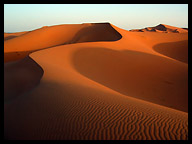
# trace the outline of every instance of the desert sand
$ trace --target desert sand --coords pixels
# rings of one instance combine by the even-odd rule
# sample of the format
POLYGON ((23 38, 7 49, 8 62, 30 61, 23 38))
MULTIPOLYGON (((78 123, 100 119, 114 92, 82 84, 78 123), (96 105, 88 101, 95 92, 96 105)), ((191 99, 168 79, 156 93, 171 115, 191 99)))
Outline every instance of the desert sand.
POLYGON ((165 27, 164 32, 154 31, 129 31, 119 28, 112 24, 108 23, 85 23, 83 24, 68 24, 43 27, 23 34, 13 34, 12 39, 6 39, 4 34, 4 120, 4 135, 5 139, 19 139, 26 140, 30 139, 37 140, 39 139, 44 140, 188 140, 188 32, 186 29, 178 28, 162 24, 160 26, 165 27))
POLYGON ((129 31, 138 32, 147 32, 145 31, 152 32, 156 32, 171 33, 187 33, 188 32, 188 28, 180 28, 168 25, 162 24, 160 24, 154 27, 147 27, 143 29, 134 29, 129 31))
POLYGON ((24 34, 28 33, 28 31, 24 31, 26 32, 22 32, 10 33, 4 33, 4 41, 15 38, 24 34))

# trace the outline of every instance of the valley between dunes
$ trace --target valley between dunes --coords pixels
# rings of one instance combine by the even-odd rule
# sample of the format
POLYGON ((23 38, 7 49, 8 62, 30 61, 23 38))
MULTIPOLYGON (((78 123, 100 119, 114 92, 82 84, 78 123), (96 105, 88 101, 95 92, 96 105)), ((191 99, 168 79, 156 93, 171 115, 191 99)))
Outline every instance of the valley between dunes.
POLYGON ((84 23, 82 24, 68 24, 51 26, 47 26, 31 31, 8 34, 4 33, 4 135, 5 139, 19 139, 26 140, 30 139, 34 140, 38 139, 45 140, 188 140, 188 31, 177 27, 177 34, 171 26, 161 24, 155 32, 146 31, 142 32, 134 31, 129 31, 119 28, 112 24, 108 23, 84 23), (163 27, 163 32, 159 32, 159 27, 163 27))

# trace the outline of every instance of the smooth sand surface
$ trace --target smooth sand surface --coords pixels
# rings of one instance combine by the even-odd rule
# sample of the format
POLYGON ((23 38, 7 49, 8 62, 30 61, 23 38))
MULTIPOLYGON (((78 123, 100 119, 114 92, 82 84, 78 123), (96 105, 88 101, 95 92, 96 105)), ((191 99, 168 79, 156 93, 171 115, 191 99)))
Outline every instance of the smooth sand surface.
POLYGON ((21 60, 4 64, 5 74, 4 83, 6 87, 4 98, 5 98, 4 107, 4 137, 7 139, 39 139, 86 140, 179 140, 188 140, 188 65, 186 55, 188 47, 187 43, 188 39, 188 33, 184 33, 132 32, 121 29, 109 23, 91 24, 61 25, 41 28, 19 37, 7 41, 4 48, 5 54, 11 52, 37 50, 36 52, 32 52, 29 56, 21 60), (20 86, 17 81, 22 81, 26 79, 20 86))

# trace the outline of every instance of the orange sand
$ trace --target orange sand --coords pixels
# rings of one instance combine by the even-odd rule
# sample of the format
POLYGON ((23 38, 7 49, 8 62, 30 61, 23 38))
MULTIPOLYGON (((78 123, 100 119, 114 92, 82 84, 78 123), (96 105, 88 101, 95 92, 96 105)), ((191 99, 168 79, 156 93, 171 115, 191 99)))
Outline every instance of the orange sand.
POLYGON ((160 24, 154 27, 149 27, 142 29, 134 29, 129 31, 138 32, 147 32, 145 31, 150 32, 156 32, 171 33, 187 33, 188 31, 188 29, 184 28, 180 28, 176 27, 163 24, 160 24))
POLYGON ((4 33, 4 41, 12 39, 20 36, 27 33, 27 31, 23 32, 19 32, 13 33, 4 33))
MULTIPOLYGON (((5 58, 5 62, 9 61, 11 63, 5 63, 4 69, 5 73, 4 83, 5 87, 4 102, 4 130, 6 139, 31 139, 94 140, 178 140, 184 140, 188 139, 188 65, 187 61, 188 45, 188 32, 184 33, 178 30, 178 33, 138 32, 126 31, 108 23, 99 23, 97 24, 85 24, 63 25, 44 27, 6 41, 4 46, 5 58), (12 53, 24 53, 22 58, 12 53), (25 57, 29 53, 29 57, 25 57)), ((171 30, 171 25, 168 31, 174 31, 175 29, 171 30)))

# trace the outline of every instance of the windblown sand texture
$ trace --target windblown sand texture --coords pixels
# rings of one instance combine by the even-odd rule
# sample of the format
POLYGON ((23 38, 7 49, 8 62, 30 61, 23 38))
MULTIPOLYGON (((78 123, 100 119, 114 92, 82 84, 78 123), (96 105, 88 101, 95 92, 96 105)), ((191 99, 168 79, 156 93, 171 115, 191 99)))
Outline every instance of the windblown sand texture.
POLYGON ((13 38, 7 39, 8 35, 4 34, 4 105, 4 137, 7 139, 20 139, 25 140, 29 139, 54 140, 188 140, 188 32, 182 32, 186 29, 177 28, 177 32, 175 32, 175 27, 160 24, 160 27, 170 27, 162 33, 157 31, 153 32, 138 32, 123 30, 109 23, 85 23, 83 24, 68 24, 43 27, 26 33, 8 34, 13 38))

